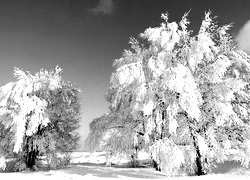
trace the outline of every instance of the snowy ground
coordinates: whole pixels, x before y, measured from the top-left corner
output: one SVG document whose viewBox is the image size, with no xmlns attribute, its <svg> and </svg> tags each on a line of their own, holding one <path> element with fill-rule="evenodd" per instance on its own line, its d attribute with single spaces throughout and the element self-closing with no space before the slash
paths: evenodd
<svg viewBox="0 0 250 180">
<path fill-rule="evenodd" d="M 91 153 L 74 152 L 73 157 L 72 164 L 68 167 L 63 169 L 55 170 L 44 172 L 32 172 L 10 173 L 0 173 L 0 179 L 21 179 L 30 180 L 28 179 L 37 180 L 44 179 L 48 180 L 53 179 L 71 180 L 94 179 L 98 180 L 111 179 L 128 179 L 132 180 L 151 179 L 166 179 L 175 180 L 179 179 L 181 180 L 188 179 L 193 180 L 198 179 L 205 180 L 218 179 L 223 180 L 240 179 L 250 179 L 250 169 L 241 168 L 238 162 L 227 162 L 218 166 L 211 174 L 204 176 L 200 177 L 190 176 L 185 176 L 184 174 L 180 174 L 175 177 L 169 177 L 162 173 L 154 170 L 153 168 L 130 168 L 106 167 L 102 165 L 106 160 L 105 154 L 101 153 L 89 154 Z M 118 163 L 124 163 L 128 161 L 125 159 L 117 158 L 113 158 L 112 161 Z M 145 154 L 141 154 L 141 159 L 145 158 Z"/>
</svg>

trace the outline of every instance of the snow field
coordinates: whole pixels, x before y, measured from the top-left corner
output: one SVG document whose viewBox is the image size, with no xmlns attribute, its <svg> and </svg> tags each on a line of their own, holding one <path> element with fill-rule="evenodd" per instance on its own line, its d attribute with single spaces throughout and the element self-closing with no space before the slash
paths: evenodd
<svg viewBox="0 0 250 180">
<path fill-rule="evenodd" d="M 149 179 L 147 180 L 153 179 L 188 180 L 209 180 L 213 179 L 228 180 L 232 180 L 236 179 L 242 180 L 246 180 L 250 178 L 250 170 L 245 168 L 239 167 L 239 163 L 235 162 L 227 162 L 222 165 L 219 165 L 217 169 L 210 174 L 203 176 L 199 177 L 195 176 L 189 176 L 181 175 L 173 177 L 166 176 L 164 173 L 156 171 L 152 168 L 124 168 L 104 167 L 97 164 L 105 163 L 106 153 L 104 152 L 88 153 L 90 152 L 74 152 L 72 155 L 72 164 L 67 168 L 56 170 L 33 172 L 27 171 L 23 172 L 11 173 L 0 173 L 0 180 L 5 179 L 10 179 L 40 180 L 44 179 L 49 180 L 53 180 L 57 179 L 64 180 L 92 180 L 125 179 L 134 180 Z M 125 162 L 126 158 L 113 157 L 113 162 Z M 139 153 L 139 159 L 143 160 L 148 158 L 148 153 Z M 0 163 L 3 164 L 4 160 L 3 158 L 0 158 Z M 85 165 L 89 163 L 94 165 Z"/>
</svg>

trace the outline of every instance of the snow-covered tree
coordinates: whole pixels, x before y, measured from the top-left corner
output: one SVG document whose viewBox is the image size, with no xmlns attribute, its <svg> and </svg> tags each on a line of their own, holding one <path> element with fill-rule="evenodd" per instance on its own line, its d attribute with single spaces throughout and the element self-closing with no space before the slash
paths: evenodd
<svg viewBox="0 0 250 180">
<path fill-rule="evenodd" d="M 92 152 L 95 151 L 107 151 L 107 164 L 109 164 L 110 157 L 111 154 L 114 155 L 122 154 L 123 156 L 127 155 L 129 157 L 134 156 L 132 157 L 136 157 L 136 155 L 141 148 L 139 143 L 135 144 L 133 141 L 133 137 L 135 132 L 134 127 L 135 124 L 133 119 L 129 117 L 126 118 L 126 120 L 118 114 L 110 112 L 105 114 L 100 117 L 95 119 L 89 124 L 90 132 L 85 142 L 86 149 Z"/>
<path fill-rule="evenodd" d="M 61 75 L 62 69 L 56 66 L 55 71 L 40 70 L 40 72 L 33 74 L 24 71 L 17 68 L 14 69 L 14 76 L 18 79 L 14 82 L 11 82 L 0 88 L 1 93 L 0 110 L 1 119 L 0 120 L 1 133 L 9 134 L 1 139 L 1 152 L 6 156 L 12 156 L 17 157 L 26 165 L 22 165 L 30 168 L 34 168 L 40 155 L 54 156 L 56 152 L 69 152 L 76 148 L 79 137 L 77 132 L 75 131 L 79 126 L 79 113 L 80 105 L 78 99 L 78 94 L 79 90 L 74 87 L 70 84 L 63 81 Z"/>
<path fill-rule="evenodd" d="M 124 117 L 131 116 L 135 124 L 133 142 L 137 142 L 138 137 L 143 134 L 144 141 L 151 151 L 153 157 L 161 170 L 175 172 L 182 166 L 198 175 L 206 174 L 217 162 L 221 162 L 228 159 L 241 161 L 243 165 L 248 166 L 250 161 L 249 92 L 250 57 L 242 51 L 237 49 L 228 31 L 231 25 L 218 26 L 207 12 L 197 35 L 193 35 L 187 28 L 189 22 L 185 13 L 180 22 L 168 22 L 168 14 L 161 14 L 164 21 L 159 27 L 146 29 L 139 37 L 143 39 L 142 43 L 133 38 L 130 39 L 131 50 L 125 50 L 121 58 L 114 61 L 115 70 L 111 77 L 111 86 L 108 92 L 112 111 Z M 126 122 L 126 118 L 121 118 Z"/>
</svg>

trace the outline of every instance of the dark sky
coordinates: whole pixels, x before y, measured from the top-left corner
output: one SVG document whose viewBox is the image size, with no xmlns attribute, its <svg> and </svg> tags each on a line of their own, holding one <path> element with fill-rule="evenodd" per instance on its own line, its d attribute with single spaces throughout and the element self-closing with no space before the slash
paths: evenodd
<svg viewBox="0 0 250 180">
<path fill-rule="evenodd" d="M 83 143 L 89 131 L 88 124 L 95 118 L 108 111 L 108 103 L 105 101 L 104 94 L 109 85 L 109 79 L 112 72 L 112 64 L 113 60 L 120 57 L 124 49 L 128 48 L 129 37 L 136 37 L 148 27 L 153 27 L 157 26 L 162 22 L 160 17 L 161 13 L 169 12 L 170 16 L 170 21 L 179 21 L 184 13 L 192 9 L 189 16 L 191 23 L 189 27 L 197 32 L 205 11 L 211 10 L 213 14 L 218 16 L 218 21 L 222 24 L 234 22 L 234 27 L 231 31 L 232 35 L 236 36 L 245 23 L 250 19 L 250 0 L 0 0 L 0 85 L 4 85 L 13 79 L 13 70 L 15 66 L 32 72 L 37 72 L 40 68 L 53 69 L 57 65 L 63 68 L 64 72 L 63 76 L 64 80 L 74 83 L 81 89 L 82 114 L 81 127 L 80 132 L 83 137 L 81 143 Z"/>
</svg>

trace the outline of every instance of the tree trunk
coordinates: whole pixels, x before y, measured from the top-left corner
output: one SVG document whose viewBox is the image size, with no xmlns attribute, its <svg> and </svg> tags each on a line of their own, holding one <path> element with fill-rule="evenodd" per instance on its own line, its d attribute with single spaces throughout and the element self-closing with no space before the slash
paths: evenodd
<svg viewBox="0 0 250 180">
<path fill-rule="evenodd" d="M 137 146 L 134 147 L 134 152 L 131 156 L 132 163 L 132 167 L 139 167 L 140 166 L 139 157 L 138 159 L 139 147 Z"/>
<path fill-rule="evenodd" d="M 132 160 L 132 167 L 134 168 L 139 167 L 138 153 L 138 151 L 136 148 L 135 151 L 131 156 Z"/>
<path fill-rule="evenodd" d="M 205 175 L 206 173 L 206 172 L 203 166 L 202 159 L 202 155 L 201 157 L 200 151 L 198 146 L 195 147 L 197 156 L 196 159 L 196 164 L 197 168 L 196 175 L 201 176 L 201 175 Z M 194 145 L 196 144 L 195 142 Z"/>
<path fill-rule="evenodd" d="M 24 158 L 25 162 L 27 168 L 32 169 L 33 169 L 36 164 L 38 153 L 38 152 L 33 146 L 32 142 L 32 138 L 30 137 L 26 137 L 27 139 L 25 148 L 24 152 L 25 152 Z"/>
<path fill-rule="evenodd" d="M 27 153 L 26 160 L 26 166 L 31 169 L 33 169 L 36 163 L 37 158 L 36 151 L 34 150 L 32 151 Z"/>
<path fill-rule="evenodd" d="M 199 176 L 204 175 L 206 175 L 207 174 L 205 169 L 203 165 L 204 165 L 202 161 L 202 156 L 200 152 L 199 146 L 197 142 L 197 138 L 192 129 L 191 131 L 191 135 L 193 139 L 193 144 L 196 150 L 196 166 L 197 168 L 195 174 Z"/>
<path fill-rule="evenodd" d="M 111 160 L 110 162 L 112 154 L 112 150 L 110 149 L 106 154 L 106 160 L 105 165 L 109 167 L 111 167 Z"/>
<path fill-rule="evenodd" d="M 152 158 L 153 169 L 154 167 L 156 170 L 157 171 L 161 171 L 161 169 L 156 161 Z"/>
</svg>

